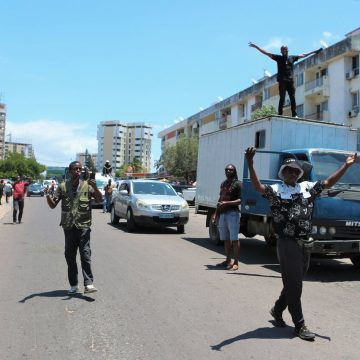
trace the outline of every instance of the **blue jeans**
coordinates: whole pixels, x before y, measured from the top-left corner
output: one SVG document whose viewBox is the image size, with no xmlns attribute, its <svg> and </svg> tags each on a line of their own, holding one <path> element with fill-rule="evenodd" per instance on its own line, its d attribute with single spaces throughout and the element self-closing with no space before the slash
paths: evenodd
<svg viewBox="0 0 360 360">
<path fill-rule="evenodd" d="M 109 211 L 111 203 L 111 198 L 112 197 L 108 196 L 105 195 L 103 204 L 103 208 L 104 212 L 107 211 Z"/>
<path fill-rule="evenodd" d="M 237 241 L 238 239 L 239 233 L 240 217 L 240 213 L 237 211 L 227 211 L 229 212 L 221 213 L 219 218 L 218 227 L 220 238 L 220 240 L 224 241 L 228 240 L 233 241 Z"/>
</svg>

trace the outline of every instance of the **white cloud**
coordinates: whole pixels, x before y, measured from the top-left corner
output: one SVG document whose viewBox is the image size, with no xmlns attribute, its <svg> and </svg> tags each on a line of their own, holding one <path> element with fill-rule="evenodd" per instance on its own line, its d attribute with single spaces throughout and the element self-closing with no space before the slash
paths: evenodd
<svg viewBox="0 0 360 360">
<path fill-rule="evenodd" d="M 7 122 L 6 127 L 6 134 L 11 134 L 12 141 L 30 143 L 33 145 L 34 150 L 37 161 L 45 165 L 62 166 L 67 166 L 75 157 L 77 152 L 84 152 L 87 148 L 90 153 L 97 153 L 97 141 L 96 136 L 92 136 L 87 124 L 75 123 L 65 123 L 60 121 L 44 120 L 37 120 L 32 122 L 18 123 Z"/>
<path fill-rule="evenodd" d="M 277 50 L 279 50 L 282 45 L 287 45 L 291 44 L 292 40 L 289 38 L 284 38 L 277 37 L 270 39 L 270 40 L 263 48 L 268 51 L 276 49 Z"/>
</svg>

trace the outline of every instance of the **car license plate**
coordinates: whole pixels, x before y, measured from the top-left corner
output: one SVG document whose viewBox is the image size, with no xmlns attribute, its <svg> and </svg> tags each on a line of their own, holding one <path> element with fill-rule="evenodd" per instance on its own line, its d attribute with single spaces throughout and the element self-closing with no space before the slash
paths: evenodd
<svg viewBox="0 0 360 360">
<path fill-rule="evenodd" d="M 159 215 L 159 218 L 168 218 L 166 219 L 170 218 L 174 218 L 174 214 L 172 213 L 163 213 Z"/>
</svg>

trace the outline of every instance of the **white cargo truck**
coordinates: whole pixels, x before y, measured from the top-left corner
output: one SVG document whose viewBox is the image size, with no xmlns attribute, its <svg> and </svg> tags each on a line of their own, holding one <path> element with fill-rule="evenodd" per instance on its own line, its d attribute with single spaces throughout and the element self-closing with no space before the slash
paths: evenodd
<svg viewBox="0 0 360 360">
<path fill-rule="evenodd" d="M 224 170 L 226 165 L 231 163 L 236 166 L 239 180 L 242 180 L 243 175 L 244 153 L 247 147 L 251 146 L 264 151 L 284 151 L 290 149 L 321 148 L 356 151 L 358 130 L 343 125 L 316 121 L 279 116 L 273 116 L 252 121 L 224 130 L 202 135 L 199 140 L 197 175 L 197 187 L 195 203 L 195 212 L 207 214 L 206 226 L 209 226 L 211 216 L 215 210 L 219 194 L 219 188 L 221 183 L 225 178 Z M 255 158 L 255 166 L 259 179 L 276 179 L 279 165 L 277 158 L 268 154 L 259 153 Z M 209 229 L 210 241 L 217 242 L 216 234 Z"/>
</svg>

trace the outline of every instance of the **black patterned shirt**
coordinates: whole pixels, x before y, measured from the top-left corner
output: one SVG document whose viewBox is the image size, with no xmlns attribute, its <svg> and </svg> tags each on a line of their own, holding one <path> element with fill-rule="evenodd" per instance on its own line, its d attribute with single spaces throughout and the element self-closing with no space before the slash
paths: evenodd
<svg viewBox="0 0 360 360">
<path fill-rule="evenodd" d="M 271 210 L 274 231 L 277 238 L 299 238 L 308 236 L 311 232 L 312 228 L 312 216 L 314 201 L 320 194 L 325 187 L 323 182 L 313 182 L 303 181 L 305 182 L 298 183 L 293 187 L 283 183 L 265 186 L 265 193 L 263 196 L 269 201 Z"/>
</svg>

